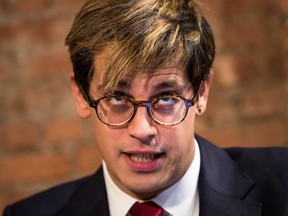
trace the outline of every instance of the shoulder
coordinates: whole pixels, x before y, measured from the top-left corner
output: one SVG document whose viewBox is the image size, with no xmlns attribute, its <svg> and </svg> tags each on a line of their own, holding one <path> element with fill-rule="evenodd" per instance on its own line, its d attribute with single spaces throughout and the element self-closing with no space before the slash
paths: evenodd
<svg viewBox="0 0 288 216">
<path fill-rule="evenodd" d="M 284 147 L 269 147 L 265 148 L 230 148 L 225 150 L 240 168 L 242 170 L 254 179 L 256 179 L 261 182 L 265 182 L 270 184 L 274 182 L 274 183 L 278 183 L 279 187 L 281 185 L 286 188 L 288 188 L 288 174 L 287 170 L 288 162 L 288 148 Z"/>
<path fill-rule="evenodd" d="M 214 145 L 208 141 L 198 136 L 197 135 L 197 139 L 202 147 L 202 149 L 205 149 L 205 154 L 209 153 L 211 155 L 208 157 L 218 156 L 218 157 L 222 156 L 223 158 L 223 153 L 228 155 L 240 168 L 244 168 L 244 170 L 252 170 L 257 169 L 265 170 L 273 168 L 273 171 L 279 170 L 280 171 L 286 171 L 287 166 L 288 162 L 288 147 L 260 147 L 252 148 L 238 147 L 224 148 L 220 148 Z"/>
<path fill-rule="evenodd" d="M 232 165 L 239 168 L 242 173 L 261 185 L 265 185 L 279 187 L 288 188 L 288 174 L 287 170 L 288 162 L 288 147 L 268 147 L 246 148 L 240 147 L 226 148 L 222 149 L 212 144 L 208 141 L 198 136 L 197 138 L 201 147 L 203 153 L 200 157 L 204 157 L 207 165 L 207 161 L 210 163 L 217 164 L 217 166 L 225 166 L 227 167 Z M 216 166 L 213 166 L 213 169 L 209 168 L 212 173 Z M 210 165 L 206 167 L 212 167 Z"/>
<path fill-rule="evenodd" d="M 253 191 L 247 198 L 255 197 L 263 203 L 265 204 L 267 210 L 267 206 L 275 206 L 278 211 L 283 212 L 288 210 L 286 205 L 282 204 L 288 202 L 287 189 L 288 191 L 288 174 L 287 170 L 288 164 L 288 148 L 284 147 L 270 147 L 268 148 L 234 148 L 226 149 L 226 151 L 235 162 L 240 168 L 244 175 L 248 176 L 255 181 L 255 187 Z"/>
<path fill-rule="evenodd" d="M 263 206 L 262 211 L 264 215 L 287 215 L 288 209 L 287 205 L 288 199 L 287 191 L 288 189 L 288 174 L 287 170 L 288 162 L 288 148 L 284 147 L 250 148 L 230 148 L 222 149 L 212 144 L 208 141 L 200 137 L 196 137 L 200 146 L 201 160 L 200 185 L 202 185 L 202 197 L 205 192 L 207 197 L 211 195 L 206 191 L 220 192 L 221 195 L 226 194 L 234 198 L 236 197 L 240 197 L 246 201 L 255 203 L 259 203 Z"/>
<path fill-rule="evenodd" d="M 66 206 L 69 202 L 72 197 L 83 187 L 84 187 L 91 182 L 97 182 L 97 178 L 101 177 L 102 173 L 101 168 L 96 174 L 62 184 L 39 193 L 32 196 L 23 200 L 19 201 L 14 204 L 7 207 L 4 212 L 3 216 L 14 216 L 18 215 L 25 216 L 48 216 L 52 215 L 60 210 Z"/>
<path fill-rule="evenodd" d="M 284 147 L 262 147 L 258 148 L 228 148 L 224 150 L 229 154 L 231 158 L 241 166 L 249 168 L 249 167 L 253 168 L 260 168 L 265 170 L 271 168 L 273 168 L 274 171 L 280 169 L 280 170 L 286 167 L 287 169 L 288 159 L 288 148 Z"/>
</svg>

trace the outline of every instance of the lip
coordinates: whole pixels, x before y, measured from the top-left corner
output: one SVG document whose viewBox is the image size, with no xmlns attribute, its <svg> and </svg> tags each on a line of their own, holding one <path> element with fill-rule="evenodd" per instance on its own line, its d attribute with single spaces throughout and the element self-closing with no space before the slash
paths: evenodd
<svg viewBox="0 0 288 216">
<path fill-rule="evenodd" d="M 123 154 L 125 162 L 130 169 L 135 172 L 142 173 L 147 173 L 154 172 L 160 169 L 164 161 L 165 157 L 165 153 L 163 152 L 140 152 L 136 151 L 134 152 L 123 152 Z M 135 160 L 138 157 L 143 157 L 143 159 L 141 160 Z M 131 158 L 134 158 L 134 161 L 133 159 Z"/>
</svg>

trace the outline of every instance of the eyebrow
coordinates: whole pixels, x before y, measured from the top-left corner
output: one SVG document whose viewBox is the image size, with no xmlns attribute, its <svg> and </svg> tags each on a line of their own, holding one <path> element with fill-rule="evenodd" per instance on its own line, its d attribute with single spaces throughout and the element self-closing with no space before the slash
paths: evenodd
<svg viewBox="0 0 288 216">
<path fill-rule="evenodd" d="M 164 89 L 172 89 L 173 87 L 173 90 L 179 91 L 179 92 L 184 90 L 186 86 L 185 84 L 173 79 L 174 80 L 165 80 L 155 84 L 155 85 L 152 86 L 152 92 L 158 92 Z M 129 91 L 131 88 L 131 81 L 127 80 L 120 80 L 117 85 L 114 89 L 116 90 L 116 89 L 125 91 Z M 99 91 L 104 93 L 106 90 L 110 91 L 108 90 L 110 89 L 105 89 L 103 85 L 99 84 L 97 88 L 98 90 Z"/>
<path fill-rule="evenodd" d="M 179 84 L 179 82 L 174 81 L 176 80 L 172 80 L 170 81 L 166 81 L 159 83 L 152 88 L 154 88 L 158 89 L 160 88 L 164 88 L 179 87 L 184 87 L 184 85 Z"/>
<path fill-rule="evenodd" d="M 176 90 L 177 91 L 183 91 L 185 87 L 185 85 L 180 83 L 175 80 L 171 80 L 169 81 L 170 80 L 159 83 L 154 86 L 153 87 L 153 91 L 157 92 L 157 91 L 165 89 L 170 89 L 172 88 Z"/>
<path fill-rule="evenodd" d="M 120 80 L 117 85 L 116 88 L 125 89 L 127 90 L 131 88 L 131 85 L 129 81 L 124 80 Z"/>
<path fill-rule="evenodd" d="M 130 89 L 131 85 L 128 81 L 122 80 L 120 80 L 116 86 L 115 85 L 114 89 L 118 89 L 116 88 L 126 90 Z M 106 89 L 103 84 L 101 84 L 97 86 L 97 90 L 100 92 L 104 92 L 110 89 Z"/>
<path fill-rule="evenodd" d="M 99 92 L 103 92 L 104 91 L 104 87 L 103 84 L 99 84 L 98 86 L 97 84 L 97 91 Z"/>
</svg>

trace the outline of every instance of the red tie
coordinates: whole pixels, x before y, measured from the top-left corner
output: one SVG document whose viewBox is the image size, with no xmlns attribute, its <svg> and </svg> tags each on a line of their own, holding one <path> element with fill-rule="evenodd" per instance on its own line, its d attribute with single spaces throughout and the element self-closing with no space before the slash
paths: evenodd
<svg viewBox="0 0 288 216">
<path fill-rule="evenodd" d="M 147 201 L 149 202 L 144 202 L 142 203 L 136 202 L 131 208 L 129 212 L 132 216 L 162 216 L 163 214 L 163 209 L 153 202 L 151 201 Z"/>
</svg>

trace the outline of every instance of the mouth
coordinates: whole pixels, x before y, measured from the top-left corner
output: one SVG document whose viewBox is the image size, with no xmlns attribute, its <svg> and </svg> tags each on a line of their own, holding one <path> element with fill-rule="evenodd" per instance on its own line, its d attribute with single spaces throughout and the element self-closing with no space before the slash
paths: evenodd
<svg viewBox="0 0 288 216">
<path fill-rule="evenodd" d="M 129 154 L 130 159 L 135 162 L 141 163 L 150 162 L 160 157 L 162 153 L 158 154 Z"/>
<path fill-rule="evenodd" d="M 162 166 L 165 160 L 166 154 L 165 152 L 158 153 L 154 152 L 129 152 L 124 153 L 125 157 L 124 158 L 129 168 L 135 172 L 140 173 L 145 173 L 149 172 L 149 173 L 157 171 L 157 170 L 161 169 Z"/>
</svg>

